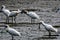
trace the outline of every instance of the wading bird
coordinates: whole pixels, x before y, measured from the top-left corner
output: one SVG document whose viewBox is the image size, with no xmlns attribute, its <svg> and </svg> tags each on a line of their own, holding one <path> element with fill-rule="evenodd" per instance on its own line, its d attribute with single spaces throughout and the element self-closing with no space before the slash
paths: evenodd
<svg viewBox="0 0 60 40">
<path fill-rule="evenodd" d="M 22 9 L 21 14 L 23 13 L 29 16 L 30 17 L 31 17 L 31 23 L 34 21 L 32 19 L 36 19 L 39 20 L 40 23 L 40 21 L 40 19 L 38 15 L 34 12 L 30 11 L 29 13 L 27 10 L 23 10 Z M 38 29 L 40 30 L 40 24 L 39 25 Z"/>
<path fill-rule="evenodd" d="M 11 11 L 7 9 L 6 9 L 5 5 L 2 5 L 1 10 L 6 16 L 7 18 L 6 17 L 8 24 L 9 22 L 9 17 L 12 17 L 12 22 L 13 20 L 13 16 L 14 18 L 15 23 L 17 21 L 15 20 L 17 15 L 17 14 L 21 13 L 20 12 L 19 8 L 18 11 Z"/>
<path fill-rule="evenodd" d="M 51 31 L 52 31 L 57 33 L 58 31 L 59 30 L 55 28 L 51 25 L 44 23 L 44 21 L 40 21 L 41 23 L 49 33 L 49 37 L 51 35 Z"/>
<path fill-rule="evenodd" d="M 17 36 L 21 37 L 21 33 L 14 29 L 10 27 L 8 26 L 10 25 L 5 25 L 3 31 L 6 30 L 6 32 L 8 32 L 12 37 L 12 40 L 15 38 L 13 36 Z"/>
<path fill-rule="evenodd" d="M 39 17 L 36 13 L 31 11 L 32 12 L 28 12 L 27 10 L 22 10 L 21 13 L 23 13 L 27 15 L 32 18 L 31 21 L 32 23 L 32 19 L 39 19 Z"/>
</svg>

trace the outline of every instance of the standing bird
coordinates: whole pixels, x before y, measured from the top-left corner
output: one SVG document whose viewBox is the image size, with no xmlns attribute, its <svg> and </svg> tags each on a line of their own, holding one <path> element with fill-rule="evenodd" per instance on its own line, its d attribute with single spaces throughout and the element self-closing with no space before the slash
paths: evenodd
<svg viewBox="0 0 60 40">
<path fill-rule="evenodd" d="M 13 36 L 17 36 L 21 37 L 21 33 L 14 29 L 10 27 L 8 26 L 10 25 L 5 25 L 4 28 L 5 26 L 4 31 L 5 29 L 7 33 L 8 32 L 12 37 L 12 40 L 15 38 Z"/>
<path fill-rule="evenodd" d="M 32 19 L 39 19 L 39 16 L 34 12 L 29 12 L 26 10 L 22 10 L 21 13 L 24 13 L 32 18 L 31 21 L 32 23 Z"/>
<path fill-rule="evenodd" d="M 51 25 L 44 23 L 44 21 L 40 21 L 41 23 L 49 33 L 49 37 L 51 35 L 51 31 L 56 32 L 57 34 L 58 30 Z"/>
<path fill-rule="evenodd" d="M 13 17 L 15 17 L 14 20 L 16 22 L 15 20 L 18 13 L 19 15 L 20 11 L 18 8 L 18 11 L 11 11 L 7 9 L 6 9 L 5 5 L 2 5 L 1 10 L 7 17 L 7 21 L 9 24 L 9 17 L 12 17 L 12 21 L 13 21 Z"/>
</svg>

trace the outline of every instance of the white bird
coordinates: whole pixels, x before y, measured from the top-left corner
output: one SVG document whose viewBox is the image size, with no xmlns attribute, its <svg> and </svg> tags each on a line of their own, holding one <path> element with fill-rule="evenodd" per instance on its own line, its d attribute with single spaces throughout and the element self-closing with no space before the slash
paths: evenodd
<svg viewBox="0 0 60 40">
<path fill-rule="evenodd" d="M 8 26 L 10 25 L 5 25 L 4 28 L 5 26 L 4 31 L 5 29 L 7 33 L 8 32 L 12 37 L 12 40 L 13 40 L 14 37 L 12 36 L 17 36 L 21 37 L 21 33 L 14 29 L 10 27 Z"/>
<path fill-rule="evenodd" d="M 21 13 L 24 13 L 29 16 L 33 19 L 39 19 L 39 17 L 36 13 L 31 11 L 31 12 L 26 11 L 28 10 L 22 10 Z M 32 23 L 32 20 L 31 21 Z"/>
<path fill-rule="evenodd" d="M 17 14 L 19 14 L 21 12 L 18 8 L 18 11 L 11 11 L 7 9 L 6 9 L 5 5 L 2 5 L 1 10 L 7 17 L 8 21 L 9 24 L 9 17 L 16 17 L 13 19 L 16 19 Z"/>
<path fill-rule="evenodd" d="M 49 37 L 51 35 L 51 31 L 56 32 L 57 34 L 58 30 L 59 29 L 54 28 L 52 25 L 44 23 L 44 21 L 40 21 L 40 22 L 45 28 L 49 33 Z"/>
</svg>

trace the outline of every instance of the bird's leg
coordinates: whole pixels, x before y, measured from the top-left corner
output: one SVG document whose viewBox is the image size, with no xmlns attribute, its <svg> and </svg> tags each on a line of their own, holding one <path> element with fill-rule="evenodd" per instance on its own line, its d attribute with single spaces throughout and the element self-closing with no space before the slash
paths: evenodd
<svg viewBox="0 0 60 40">
<path fill-rule="evenodd" d="M 35 20 L 31 18 L 31 23 L 35 23 Z"/>
<path fill-rule="evenodd" d="M 32 17 L 31 19 L 31 24 L 32 22 Z"/>
<path fill-rule="evenodd" d="M 16 15 L 14 18 L 15 25 L 16 27 Z"/>
<path fill-rule="evenodd" d="M 40 26 L 40 22 L 39 24 L 39 28 L 38 26 L 39 32 L 41 30 Z"/>
<path fill-rule="evenodd" d="M 13 16 L 12 18 L 12 24 L 13 22 Z"/>
<path fill-rule="evenodd" d="M 7 23 L 9 23 L 9 17 L 7 17 Z"/>
<path fill-rule="evenodd" d="M 13 34 L 12 36 L 12 40 L 14 40 Z"/>
<path fill-rule="evenodd" d="M 6 18 L 6 24 L 7 22 L 7 16 Z"/>
<path fill-rule="evenodd" d="M 14 19 L 15 23 L 16 25 L 16 15 Z"/>
<path fill-rule="evenodd" d="M 12 18 L 12 26 L 13 24 L 13 16 Z"/>
<path fill-rule="evenodd" d="M 49 39 L 51 35 L 51 34 L 50 30 L 49 33 Z"/>
</svg>

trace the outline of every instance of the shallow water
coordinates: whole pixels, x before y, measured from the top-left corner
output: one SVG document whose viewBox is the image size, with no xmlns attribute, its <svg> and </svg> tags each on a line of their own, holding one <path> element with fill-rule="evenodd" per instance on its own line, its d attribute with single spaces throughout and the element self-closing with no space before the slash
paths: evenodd
<svg viewBox="0 0 60 40">
<path fill-rule="evenodd" d="M 41 30 L 43 30 L 43 31 L 39 31 L 38 27 L 39 27 L 39 24 L 27 24 L 29 22 L 29 23 L 31 22 L 31 18 L 24 14 L 22 15 L 22 14 L 19 14 L 17 17 L 16 20 L 17 23 L 21 23 L 21 24 L 17 24 L 17 25 L 9 24 L 13 28 L 22 33 L 21 37 L 18 37 L 18 36 L 14 36 L 14 38 L 15 40 L 60 40 L 60 36 L 54 36 L 54 35 L 56 35 L 53 31 L 52 34 L 53 36 L 52 36 L 49 38 L 49 36 L 47 36 L 48 35 L 48 32 L 44 29 L 44 27 L 41 25 Z M 37 14 L 39 14 L 40 17 L 42 17 L 42 20 L 45 21 L 47 23 L 51 24 L 51 25 L 58 25 L 59 26 L 60 25 L 60 22 L 59 21 L 60 21 L 60 18 L 59 18 L 60 16 L 57 17 L 57 15 L 55 13 L 48 13 L 48 12 L 36 12 Z M 6 32 L 3 33 L 2 34 L 0 33 L 0 40 L 11 40 L 11 35 L 8 33 Z M 1 25 L 4 24 L 4 22 L 6 22 L 6 16 L 4 14 L 0 13 L 0 23 Z M 4 28 L 2 26 L 0 26 L 0 31 Z M 22 24 L 23 22 L 26 23 L 26 24 Z M 58 30 L 60 30 L 60 28 L 57 28 Z M 11 18 L 10 18 L 10 22 L 11 22 Z M 35 23 L 37 20 L 35 20 Z M 59 13 L 58 15 L 60 15 Z M 54 16 L 52 16 L 53 14 Z M 2 21 L 3 23 L 1 23 Z M 54 14 L 55 14 L 55 15 Z M 27 23 L 26 23 L 27 22 Z M 12 25 L 12 26 L 11 25 Z"/>
<path fill-rule="evenodd" d="M 53 31 L 52 33 L 52 37 L 51 35 L 49 39 L 48 32 L 43 28 L 45 27 L 41 26 L 41 31 L 39 31 L 38 26 L 38 24 L 32 24 L 34 25 L 30 24 L 26 25 L 28 24 L 21 24 L 23 25 L 19 24 L 15 26 L 14 25 L 12 26 L 11 27 L 22 33 L 21 37 L 15 36 L 14 37 L 15 40 L 60 40 L 60 36 L 57 36 Z M 2 32 L 5 32 L 1 34 L 0 32 L 0 39 L 1 40 L 11 40 L 11 35 L 8 33 L 4 31 Z M 0 27 L 0 31 L 4 28 L 5 27 Z M 60 28 L 56 28 L 59 30 L 60 30 Z M 43 31 L 42 32 L 42 30 L 43 30 Z"/>
</svg>

